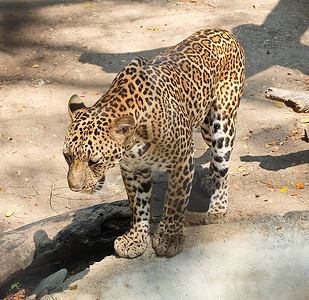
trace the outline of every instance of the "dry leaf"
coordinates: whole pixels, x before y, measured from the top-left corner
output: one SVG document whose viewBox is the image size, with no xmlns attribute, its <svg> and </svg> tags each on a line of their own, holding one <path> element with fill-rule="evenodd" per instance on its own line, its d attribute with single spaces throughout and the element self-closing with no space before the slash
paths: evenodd
<svg viewBox="0 0 309 300">
<path fill-rule="evenodd" d="M 9 211 L 7 212 L 6 212 L 5 216 L 8 217 L 12 216 L 15 212 L 16 211 Z"/>
<path fill-rule="evenodd" d="M 281 230 L 282 229 L 281 225 L 280 227 L 277 227 L 277 230 Z"/>
<path fill-rule="evenodd" d="M 33 66 L 32 64 L 32 68 L 38 68 L 40 66 L 38 64 L 34 64 Z"/>
<path fill-rule="evenodd" d="M 93 95 L 99 95 L 99 93 L 95 92 L 97 93 L 93 93 Z"/>
<path fill-rule="evenodd" d="M 276 142 L 274 141 L 268 144 L 271 146 L 277 145 L 276 144 Z"/>
<path fill-rule="evenodd" d="M 304 123 L 309 123 L 309 118 L 305 118 L 307 119 L 303 119 L 299 122 Z"/>
<path fill-rule="evenodd" d="M 86 3 L 82 5 L 84 6 L 83 7 L 87 8 L 88 7 L 92 6 L 91 5 L 90 3 Z"/>
<path fill-rule="evenodd" d="M 267 186 L 270 188 L 274 188 L 272 183 L 267 183 Z"/>
<path fill-rule="evenodd" d="M 297 184 L 296 182 L 296 187 L 299 189 L 304 189 L 305 188 L 305 184 L 302 182 L 298 182 Z"/>
<path fill-rule="evenodd" d="M 76 290 L 78 286 L 76 283 L 75 285 L 73 285 L 69 286 L 69 289 L 72 290 Z"/>
<path fill-rule="evenodd" d="M 240 210 L 236 211 L 240 214 L 242 214 L 242 210 Z"/>
<path fill-rule="evenodd" d="M 288 191 L 288 187 L 284 187 L 280 189 L 279 192 L 282 193 L 286 191 L 287 189 Z"/>
<path fill-rule="evenodd" d="M 0 191 L 6 191 L 6 188 L 2 187 L 0 187 Z"/>
<path fill-rule="evenodd" d="M 295 196 L 299 194 L 296 192 L 295 192 L 291 194 L 291 196 Z"/>
<path fill-rule="evenodd" d="M 13 295 L 9 295 L 6 297 L 2 299 L 4 300 L 18 300 L 27 299 L 26 292 L 26 290 L 25 289 L 21 289 L 20 288 L 20 284 L 21 285 L 18 281 L 16 284 L 11 285 L 11 290 L 15 289 L 15 288 L 20 290 Z"/>
<path fill-rule="evenodd" d="M 236 184 L 234 184 L 234 189 L 236 190 L 240 190 L 240 187 Z"/>
<path fill-rule="evenodd" d="M 24 182 L 27 183 L 31 180 L 28 178 L 24 178 Z"/>
</svg>

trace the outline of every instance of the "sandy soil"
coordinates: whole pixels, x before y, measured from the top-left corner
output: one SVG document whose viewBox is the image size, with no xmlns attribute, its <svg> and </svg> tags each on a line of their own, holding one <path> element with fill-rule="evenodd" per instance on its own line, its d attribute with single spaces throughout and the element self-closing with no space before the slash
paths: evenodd
<svg viewBox="0 0 309 300">
<path fill-rule="evenodd" d="M 67 166 L 62 155 L 62 146 L 69 119 L 67 104 L 69 97 L 77 92 L 89 106 L 93 104 L 108 88 L 116 73 L 135 56 L 142 56 L 149 59 L 167 47 L 175 44 L 199 29 L 208 28 L 220 28 L 227 29 L 234 33 L 244 47 L 246 54 L 246 85 L 238 116 L 237 141 L 232 157 L 229 188 L 230 192 L 229 220 L 253 219 L 270 214 L 282 214 L 296 210 L 309 210 L 309 144 L 302 140 L 307 123 L 301 123 L 309 114 L 295 114 L 288 108 L 264 98 L 264 91 L 270 86 L 295 90 L 309 90 L 309 39 L 308 22 L 309 9 L 307 0 L 294 1 L 284 0 L 252 0 L 146 1 L 103 1 L 87 2 L 75 0 L 27 1 L 2 1 L 0 3 L 0 54 L 0 163 L 0 233 L 54 215 L 92 205 L 126 198 L 118 168 L 108 172 L 106 185 L 100 194 L 84 195 L 73 193 L 67 188 L 66 177 Z M 198 130 L 195 134 L 197 169 L 206 168 L 209 162 L 209 157 Z M 159 175 L 158 196 L 164 185 Z M 305 183 L 305 189 L 296 189 L 297 182 Z M 285 192 L 279 192 L 282 187 L 289 187 Z M 9 217 L 5 216 L 8 211 L 15 212 Z"/>
<path fill-rule="evenodd" d="M 299 191 L 294 184 L 301 181 L 309 186 L 309 157 L 308 144 L 301 140 L 306 124 L 299 122 L 307 116 L 293 113 L 290 109 L 266 100 L 263 93 L 267 87 L 272 86 L 296 90 L 308 90 L 309 53 L 308 8 L 303 0 L 289 6 L 290 1 L 245 1 L 144 1 L 98 1 L 94 3 L 78 1 L 38 1 L 1 1 L 1 82 L 0 96 L 1 116 L 0 136 L 1 182 L 0 232 L 18 227 L 42 218 L 102 202 L 126 198 L 118 170 L 109 172 L 106 186 L 102 193 L 86 196 L 70 192 L 66 182 L 66 164 L 62 156 L 62 145 L 69 118 L 67 111 L 68 98 L 74 93 L 81 95 L 90 106 L 106 91 L 114 76 L 132 58 L 139 55 L 149 58 L 166 47 L 175 44 L 200 28 L 224 28 L 233 31 L 245 48 L 247 64 L 246 86 L 238 117 L 238 131 L 236 147 L 233 155 L 230 180 L 230 217 L 238 219 L 273 213 L 281 214 L 291 210 L 308 209 L 308 188 Z M 196 164 L 205 166 L 207 158 L 200 134 L 196 133 Z M 7 210 L 16 212 L 10 218 L 5 217 Z M 278 192 L 284 185 L 289 188 L 285 193 Z M 272 183 L 273 188 L 268 188 L 267 183 Z"/>
</svg>

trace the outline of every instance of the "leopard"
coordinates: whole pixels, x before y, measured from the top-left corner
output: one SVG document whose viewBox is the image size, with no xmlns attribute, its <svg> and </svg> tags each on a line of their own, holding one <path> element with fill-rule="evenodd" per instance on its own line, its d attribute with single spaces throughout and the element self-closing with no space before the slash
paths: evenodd
<svg viewBox="0 0 309 300">
<path fill-rule="evenodd" d="M 108 91 L 92 106 L 86 106 L 80 97 L 75 94 L 69 100 L 68 109 L 71 120 L 65 139 L 63 153 L 69 167 L 67 178 L 69 187 L 72 191 L 91 193 L 97 190 L 104 183 L 106 171 L 119 164 L 131 212 L 131 225 L 127 232 L 115 239 L 113 248 L 119 257 L 134 258 L 143 254 L 150 243 L 158 256 L 172 257 L 181 252 L 184 246 L 185 236 L 186 212 L 192 185 L 194 170 L 194 148 L 193 133 L 198 127 L 211 154 L 208 178 L 204 180 L 211 192 L 209 208 L 201 217 L 203 224 L 223 223 L 226 218 L 228 205 L 228 172 L 235 141 L 237 111 L 243 93 L 245 74 L 245 63 L 244 50 L 233 34 L 226 30 L 216 29 L 199 30 L 176 45 L 169 47 L 149 61 L 141 57 L 134 58 L 115 77 Z M 152 176 L 157 169 L 167 174 L 167 188 L 163 208 L 163 214 L 153 234 L 150 233 L 150 202 L 152 195 Z"/>
</svg>

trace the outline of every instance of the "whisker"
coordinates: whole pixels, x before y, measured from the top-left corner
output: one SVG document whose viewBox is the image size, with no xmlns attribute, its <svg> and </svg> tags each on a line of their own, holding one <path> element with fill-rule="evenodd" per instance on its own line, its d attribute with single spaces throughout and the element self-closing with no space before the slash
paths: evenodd
<svg viewBox="0 0 309 300">
<path fill-rule="evenodd" d="M 109 195 L 106 191 L 102 190 L 98 190 L 97 189 L 96 194 L 102 194 L 106 195 L 106 197 L 98 198 L 100 199 L 111 198 L 118 195 L 122 194 L 125 190 L 125 188 L 123 188 L 123 189 L 113 193 L 112 195 Z"/>
<path fill-rule="evenodd" d="M 121 167 L 123 171 L 134 172 L 133 170 L 132 170 L 127 166 L 121 163 L 118 164 L 121 166 Z"/>
</svg>

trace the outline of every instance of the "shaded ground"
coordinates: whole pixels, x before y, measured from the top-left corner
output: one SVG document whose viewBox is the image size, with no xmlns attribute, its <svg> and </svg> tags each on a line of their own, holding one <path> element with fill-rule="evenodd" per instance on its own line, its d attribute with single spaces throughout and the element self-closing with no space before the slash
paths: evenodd
<svg viewBox="0 0 309 300">
<path fill-rule="evenodd" d="M 246 52 L 246 83 L 245 92 L 238 115 L 237 140 L 230 171 L 230 195 L 229 220 L 253 219 L 270 214 L 282 214 L 295 210 L 309 210 L 309 144 L 301 140 L 306 124 L 301 122 L 309 114 L 295 114 L 288 108 L 265 99 L 264 92 L 269 86 L 294 90 L 309 90 L 309 37 L 308 24 L 309 6 L 307 0 L 293 1 L 284 0 L 256 1 L 247 0 L 171 1 L 98 1 L 94 2 L 45 0 L 31 1 L 0 1 L 0 121 L 0 201 L 0 233 L 43 218 L 103 202 L 126 198 L 118 169 L 111 170 L 108 174 L 106 184 L 101 194 L 83 195 L 70 192 L 66 182 L 66 164 L 62 156 L 62 145 L 69 118 L 67 111 L 67 103 L 70 96 L 75 93 L 79 94 L 89 106 L 93 104 L 108 88 L 114 76 L 137 54 L 149 59 L 166 47 L 177 43 L 199 29 L 206 28 L 222 28 L 230 30 L 238 37 Z M 202 173 L 209 161 L 205 146 L 197 129 L 195 134 L 197 171 Z M 160 206 L 164 181 L 160 175 L 155 177 L 157 183 L 153 205 Z M 305 189 L 296 189 L 297 182 L 305 183 Z M 4 217 L 7 211 L 15 211 L 11 217 Z M 280 192 L 281 187 L 289 187 L 285 192 Z M 202 195 L 197 188 L 196 198 Z"/>
</svg>

